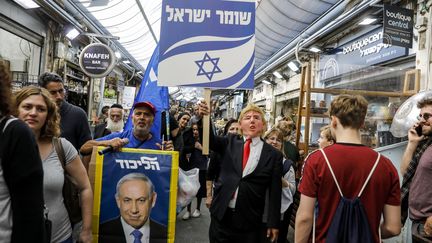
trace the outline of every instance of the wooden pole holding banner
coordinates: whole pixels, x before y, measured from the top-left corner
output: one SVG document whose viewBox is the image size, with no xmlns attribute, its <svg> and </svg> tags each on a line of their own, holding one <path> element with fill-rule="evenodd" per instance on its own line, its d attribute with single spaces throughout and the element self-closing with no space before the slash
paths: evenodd
<svg viewBox="0 0 432 243">
<path fill-rule="evenodd" d="M 210 113 L 209 115 L 205 115 L 203 118 L 203 141 L 202 147 L 203 145 L 202 154 L 205 155 L 209 155 L 209 142 L 210 122 Z M 207 88 L 205 88 L 204 91 L 204 100 L 207 104 L 209 108 L 209 112 L 210 112 L 211 106 L 211 89 Z"/>
</svg>

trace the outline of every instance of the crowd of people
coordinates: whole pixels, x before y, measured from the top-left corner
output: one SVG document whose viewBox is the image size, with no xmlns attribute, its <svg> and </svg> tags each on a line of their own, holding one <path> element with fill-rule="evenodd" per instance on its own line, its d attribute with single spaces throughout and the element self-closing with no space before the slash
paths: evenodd
<svg viewBox="0 0 432 243">
<path fill-rule="evenodd" d="M 229 119 L 222 132 L 217 132 L 210 124 L 209 143 L 211 153 L 203 156 L 203 116 L 211 115 L 209 107 L 205 101 L 198 102 L 192 110 L 180 110 L 173 106 L 169 112 L 170 120 L 169 140 L 151 132 L 156 112 L 154 105 L 147 101 L 137 102 L 132 109 L 132 129 L 124 130 L 124 111 L 121 105 L 115 104 L 107 108 L 92 136 L 85 111 L 65 101 L 66 91 L 61 77 L 53 72 L 40 75 L 39 87 L 29 86 L 12 95 L 9 75 L 4 65 L 0 63 L 0 209 L 0 231 L 5 242 L 47 242 L 44 225 L 47 218 L 52 222 L 50 242 L 92 242 L 92 220 L 93 194 L 88 175 L 88 162 L 94 146 L 110 146 L 116 151 L 124 147 L 174 151 L 179 151 L 179 167 L 184 170 L 198 168 L 200 188 L 196 196 L 197 204 L 194 210 L 188 205 L 182 220 L 200 217 L 202 200 L 210 211 L 211 221 L 208 234 L 210 243 L 229 242 L 287 242 L 287 235 L 291 218 L 295 218 L 295 242 L 377 242 L 399 234 L 408 215 L 412 221 L 412 242 L 432 242 L 432 196 L 426 182 L 432 179 L 431 165 L 432 151 L 432 97 L 419 102 L 420 113 L 417 122 L 408 132 L 408 144 L 402 159 L 401 172 L 404 180 L 400 184 L 398 171 L 390 160 L 361 143 L 360 129 L 364 126 L 368 103 L 362 96 L 341 95 L 334 98 L 329 109 L 330 123 L 320 130 L 319 149 L 307 155 L 303 162 L 298 149 L 291 141 L 294 127 L 291 119 L 283 119 L 268 130 L 264 112 L 257 105 L 249 104 L 241 111 L 238 119 Z M 122 231 L 131 242 L 151 242 L 151 233 L 136 230 L 144 225 L 129 224 L 128 208 L 122 203 L 127 192 L 124 185 L 133 183 L 142 188 L 147 208 L 151 208 L 156 198 L 153 185 L 144 175 L 132 175 L 118 182 L 116 197 L 121 215 L 116 224 L 127 222 L 130 226 Z M 63 187 L 66 176 L 70 177 L 79 191 L 81 222 L 73 222 L 64 203 Z M 294 205 L 294 198 L 300 194 L 298 209 Z M 106 224 L 101 230 L 111 230 Z M 62 152 L 55 147 L 58 142 Z"/>
</svg>

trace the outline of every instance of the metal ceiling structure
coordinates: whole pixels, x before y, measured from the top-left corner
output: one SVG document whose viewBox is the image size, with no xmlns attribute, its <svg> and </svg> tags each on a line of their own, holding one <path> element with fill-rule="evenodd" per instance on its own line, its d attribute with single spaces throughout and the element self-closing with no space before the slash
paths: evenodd
<svg viewBox="0 0 432 243">
<path fill-rule="evenodd" d="M 263 0 L 258 7 L 256 13 L 256 31 L 255 60 L 255 67 L 258 68 L 274 54 L 282 48 L 291 42 L 316 20 L 338 3 L 343 1 L 337 0 Z"/>
<path fill-rule="evenodd" d="M 103 29 L 107 35 L 111 35 L 121 37 L 118 41 L 143 68 L 146 68 L 160 35 L 160 24 L 162 0 L 71 0 L 73 4 L 79 8 L 81 12 Z M 255 68 L 259 68 L 273 55 L 291 42 L 303 32 L 307 28 L 330 9 L 336 5 L 344 1 L 338 0 L 261 0 L 256 11 L 256 37 L 255 60 Z"/>
<path fill-rule="evenodd" d="M 105 34 L 116 36 L 120 38 L 117 42 L 139 63 L 144 71 L 158 42 L 160 33 L 161 4 L 161 0 L 73 0 L 72 3 L 85 15 L 104 30 Z"/>
</svg>

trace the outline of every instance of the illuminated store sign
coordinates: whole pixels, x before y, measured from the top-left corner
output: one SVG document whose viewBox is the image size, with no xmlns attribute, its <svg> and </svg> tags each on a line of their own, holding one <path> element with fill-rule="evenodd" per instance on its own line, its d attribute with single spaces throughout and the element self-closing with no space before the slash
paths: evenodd
<svg viewBox="0 0 432 243">
<path fill-rule="evenodd" d="M 320 79 L 323 80 L 343 74 L 390 60 L 406 55 L 408 50 L 409 49 L 397 46 L 393 46 L 389 44 L 383 43 L 383 31 L 381 27 L 374 30 L 332 50 L 330 54 L 321 54 L 319 63 L 320 73 Z"/>
</svg>

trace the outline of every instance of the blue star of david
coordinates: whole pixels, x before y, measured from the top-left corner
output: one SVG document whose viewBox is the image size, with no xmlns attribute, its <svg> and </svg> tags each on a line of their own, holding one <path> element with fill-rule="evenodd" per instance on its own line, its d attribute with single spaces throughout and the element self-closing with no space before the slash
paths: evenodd
<svg viewBox="0 0 432 243">
<path fill-rule="evenodd" d="M 212 78 L 215 73 L 219 73 L 222 72 L 220 68 L 217 65 L 219 61 L 220 58 L 211 58 L 206 52 L 205 55 L 203 59 L 201 60 L 195 61 L 199 68 L 197 75 L 198 76 L 204 75 L 211 81 Z M 207 62 L 211 62 L 213 65 L 213 69 L 210 71 L 208 71 L 204 70 L 204 64 Z"/>
</svg>

